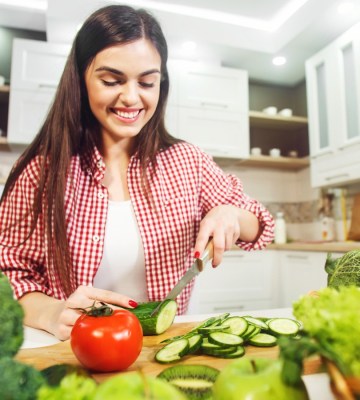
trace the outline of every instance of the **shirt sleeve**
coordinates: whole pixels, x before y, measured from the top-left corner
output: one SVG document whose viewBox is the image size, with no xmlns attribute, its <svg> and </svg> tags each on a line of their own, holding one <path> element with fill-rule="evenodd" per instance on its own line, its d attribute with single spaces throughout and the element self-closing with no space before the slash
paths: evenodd
<svg viewBox="0 0 360 400">
<path fill-rule="evenodd" d="M 223 204 L 230 204 L 251 212 L 258 218 L 261 232 L 255 242 L 247 242 L 239 240 L 235 243 L 244 250 L 260 250 L 266 247 L 273 240 L 274 234 L 274 219 L 268 210 L 258 201 L 250 197 L 244 193 L 241 180 L 236 175 L 227 174 L 213 161 L 211 157 L 201 152 L 201 169 L 200 196 L 202 207 L 203 216 L 214 207 Z"/>
<path fill-rule="evenodd" d="M 43 216 L 40 214 L 35 228 L 31 234 L 33 212 L 32 214 L 32 206 L 36 194 L 37 180 L 37 163 L 33 160 L 21 174 L 17 180 L 13 188 L 2 201 L 0 205 L 0 268 L 4 274 L 8 277 L 13 288 L 15 298 L 19 298 L 28 292 L 39 291 L 50 295 L 47 283 L 47 273 L 44 267 L 45 259 L 45 236 L 43 226 Z"/>
</svg>

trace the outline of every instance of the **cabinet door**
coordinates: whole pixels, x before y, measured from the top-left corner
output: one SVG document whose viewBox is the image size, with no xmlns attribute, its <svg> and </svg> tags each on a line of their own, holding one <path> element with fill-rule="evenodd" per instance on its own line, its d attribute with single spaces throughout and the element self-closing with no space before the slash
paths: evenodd
<svg viewBox="0 0 360 400">
<path fill-rule="evenodd" d="M 267 250 L 248 253 L 240 250 L 226 252 L 223 261 L 220 266 L 214 269 L 208 264 L 205 269 L 197 278 L 194 288 L 191 311 L 201 313 L 212 312 L 235 311 L 272 308 L 278 305 L 278 300 L 276 296 L 278 275 L 276 257 L 276 252 Z"/>
<path fill-rule="evenodd" d="M 353 145 L 356 142 L 360 142 L 360 112 L 359 114 L 360 105 L 360 23 L 348 31 L 334 42 L 334 48 L 340 82 L 340 89 L 337 98 L 339 102 L 338 113 L 338 117 L 341 123 L 341 128 L 338 133 L 341 139 L 340 148 L 342 148 Z"/>
<path fill-rule="evenodd" d="M 32 40 L 19 39 L 15 39 L 13 43 L 11 71 L 11 89 L 32 90 L 53 91 L 57 86 L 64 68 L 70 49 L 70 45 L 57 44 Z"/>
<path fill-rule="evenodd" d="M 196 62 L 182 62 L 177 65 L 179 77 L 178 96 L 179 105 L 183 107 L 195 108 L 202 108 L 220 112 L 225 111 L 233 111 L 243 113 L 248 113 L 248 76 L 246 71 L 239 70 L 210 65 L 206 65 Z"/>
<path fill-rule="evenodd" d="M 190 109 L 183 107 L 178 107 L 178 137 L 196 145 L 213 156 L 235 158 L 249 158 L 249 118 L 247 114 L 238 114 L 230 112 L 195 109 Z"/>
<path fill-rule="evenodd" d="M 339 123 L 336 117 L 338 112 L 336 105 L 336 98 L 339 85 L 337 84 L 336 64 L 332 54 L 331 47 L 327 47 L 312 58 L 306 62 L 306 77 L 310 141 L 310 151 L 312 157 L 328 153 L 332 153 L 336 147 L 336 133 L 338 133 Z"/>
<path fill-rule="evenodd" d="M 39 91 L 28 91 L 14 90 L 12 89 L 10 93 L 10 100 L 8 126 L 8 141 L 11 143 L 30 143 L 38 132 L 45 119 L 47 112 L 55 94 L 55 90 L 43 92 Z"/>
<path fill-rule="evenodd" d="M 327 274 L 324 269 L 327 253 L 320 252 L 280 251 L 280 293 L 281 299 L 280 303 L 281 307 L 291 307 L 293 302 L 297 300 L 302 296 L 313 290 L 317 290 L 327 286 Z M 335 258 L 341 255 L 334 255 Z"/>
</svg>

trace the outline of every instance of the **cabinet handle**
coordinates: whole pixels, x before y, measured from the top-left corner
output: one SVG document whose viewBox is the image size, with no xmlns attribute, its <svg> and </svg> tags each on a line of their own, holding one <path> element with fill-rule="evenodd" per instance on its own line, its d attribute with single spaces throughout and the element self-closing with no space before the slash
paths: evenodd
<svg viewBox="0 0 360 400">
<path fill-rule="evenodd" d="M 229 107 L 227 106 L 229 105 L 220 103 L 206 102 L 201 102 L 201 106 L 207 107 L 207 106 L 219 108 L 225 109 Z"/>
<path fill-rule="evenodd" d="M 328 177 L 325 178 L 326 181 L 329 181 L 340 178 L 345 178 L 349 177 L 349 174 L 347 173 L 342 173 L 344 174 L 340 174 Z"/>
<path fill-rule="evenodd" d="M 221 307 L 215 307 L 214 306 L 213 311 L 218 312 L 223 312 L 229 310 L 237 311 L 238 310 L 243 310 L 245 308 L 244 305 L 240 305 L 238 306 Z"/>
<path fill-rule="evenodd" d="M 296 259 L 307 260 L 309 257 L 305 255 L 287 255 L 286 257 L 290 259 Z"/>
</svg>

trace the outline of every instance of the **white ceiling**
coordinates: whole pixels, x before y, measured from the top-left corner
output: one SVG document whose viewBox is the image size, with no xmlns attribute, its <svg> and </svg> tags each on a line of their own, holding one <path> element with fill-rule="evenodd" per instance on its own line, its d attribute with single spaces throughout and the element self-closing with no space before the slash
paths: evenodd
<svg viewBox="0 0 360 400">
<path fill-rule="evenodd" d="M 290 86 L 296 85 L 304 79 L 304 61 L 358 21 L 360 22 L 360 0 L 351 0 L 356 8 L 348 15 L 339 15 L 336 7 L 346 0 L 165 0 L 125 0 L 120 3 L 146 8 L 158 18 L 168 39 L 170 58 L 185 58 L 181 51 L 181 42 L 188 40 L 195 41 L 198 46 L 194 55 L 186 58 L 205 61 L 248 70 L 250 79 L 265 82 Z M 0 26 L 8 26 L 47 31 L 48 41 L 71 42 L 79 25 L 92 11 L 103 5 L 116 3 L 116 0 L 0 0 Z M 271 60 L 276 55 L 287 56 L 288 62 L 280 67 L 273 66 Z M 30 9 L 30 4 L 36 8 Z"/>
</svg>

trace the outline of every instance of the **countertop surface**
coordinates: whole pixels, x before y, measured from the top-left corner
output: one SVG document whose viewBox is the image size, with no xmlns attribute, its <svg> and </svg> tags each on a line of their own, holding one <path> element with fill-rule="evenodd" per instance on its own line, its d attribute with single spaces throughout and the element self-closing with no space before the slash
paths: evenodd
<svg viewBox="0 0 360 400">
<path fill-rule="evenodd" d="M 307 375 L 303 377 L 306 386 L 308 391 L 310 400 L 336 400 L 330 389 L 328 375 L 325 373 L 319 373 L 317 374 Z M 59 342 L 55 337 L 46 332 L 31 328 L 25 326 L 25 338 L 22 349 L 48 346 Z M 291 308 L 284 308 L 282 309 L 274 309 L 250 311 L 236 313 L 235 311 L 232 315 L 247 315 L 267 317 L 293 317 Z M 197 315 L 185 315 L 176 317 L 175 322 L 192 322 L 205 320 L 211 315 L 205 314 Z"/>
<path fill-rule="evenodd" d="M 270 244 L 266 249 L 273 250 L 300 251 L 308 251 L 329 252 L 334 253 L 339 252 L 344 253 L 356 249 L 360 249 L 360 242 L 351 241 L 337 242 L 328 242 L 322 241 L 314 242 L 316 241 L 300 242 L 301 241 L 295 242 L 283 244 Z"/>
</svg>

